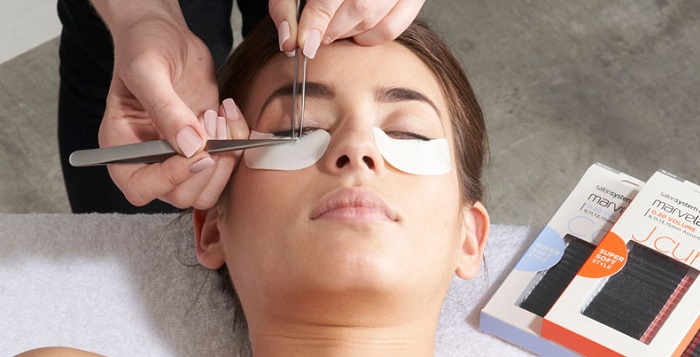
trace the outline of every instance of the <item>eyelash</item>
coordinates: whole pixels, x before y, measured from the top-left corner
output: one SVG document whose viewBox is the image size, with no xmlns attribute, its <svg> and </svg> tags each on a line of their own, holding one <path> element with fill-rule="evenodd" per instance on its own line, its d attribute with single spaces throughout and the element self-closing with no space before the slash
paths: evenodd
<svg viewBox="0 0 700 357">
<path fill-rule="evenodd" d="M 292 137 L 292 129 L 287 130 L 276 131 L 270 132 L 276 137 Z M 317 130 L 319 130 L 319 128 L 313 127 L 304 127 L 302 131 L 302 135 L 305 135 Z"/>
<path fill-rule="evenodd" d="M 390 131 L 385 133 L 392 138 L 402 140 L 416 140 L 427 141 L 432 140 L 429 138 L 415 133 L 403 131 Z"/>
<path fill-rule="evenodd" d="M 385 134 L 395 139 L 404 140 L 415 140 L 428 141 L 432 139 L 415 133 L 403 131 L 390 131 Z M 288 130 L 275 131 L 271 132 L 275 137 L 292 137 L 292 129 Z M 304 127 L 302 131 L 304 136 L 305 135 L 320 129 L 315 127 Z"/>
</svg>

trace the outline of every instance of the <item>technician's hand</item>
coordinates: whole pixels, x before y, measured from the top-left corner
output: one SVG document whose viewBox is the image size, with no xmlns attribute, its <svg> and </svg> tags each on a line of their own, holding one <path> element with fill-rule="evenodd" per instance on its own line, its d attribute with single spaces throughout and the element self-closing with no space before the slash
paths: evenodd
<svg viewBox="0 0 700 357">
<path fill-rule="evenodd" d="M 237 159 L 236 154 L 210 156 L 202 149 L 207 138 L 224 136 L 238 138 L 248 138 L 248 128 L 233 101 L 225 102 L 219 110 L 219 114 L 228 119 L 217 123 L 214 131 L 207 130 L 198 117 L 204 118 L 205 109 L 218 107 L 218 93 L 213 62 L 209 50 L 187 27 L 184 20 L 166 16 L 162 12 L 156 16 L 146 16 L 126 26 L 110 26 L 115 44 L 115 67 L 104 116 L 99 132 L 99 146 L 104 147 L 164 139 L 182 154 L 157 164 L 124 164 L 108 166 L 111 177 L 132 204 L 142 206 L 157 198 L 180 208 L 191 207 L 206 209 L 213 206 L 227 183 Z"/>
<path fill-rule="evenodd" d="M 310 58 L 315 57 L 317 50 L 321 44 L 328 44 L 336 40 L 351 37 L 360 45 L 375 45 L 394 40 L 407 28 L 416 17 L 425 0 L 378 0 L 374 1 L 358 0 L 307 0 L 297 27 L 296 14 L 296 0 L 269 0 L 270 13 L 277 27 L 281 51 L 290 52 L 298 47 L 303 49 L 303 53 Z"/>
</svg>

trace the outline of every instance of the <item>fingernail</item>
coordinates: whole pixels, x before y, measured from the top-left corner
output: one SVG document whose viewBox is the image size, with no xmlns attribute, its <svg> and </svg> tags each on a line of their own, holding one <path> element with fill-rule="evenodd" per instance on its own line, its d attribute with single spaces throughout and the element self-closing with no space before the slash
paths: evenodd
<svg viewBox="0 0 700 357">
<path fill-rule="evenodd" d="M 199 160 L 193 164 L 189 167 L 189 171 L 193 174 L 196 174 L 214 165 L 214 160 L 210 157 L 206 157 L 204 158 Z"/>
<path fill-rule="evenodd" d="M 296 55 L 296 51 L 294 50 L 292 51 L 285 52 L 285 55 L 290 58 L 292 58 Z"/>
<path fill-rule="evenodd" d="M 311 30 L 307 36 L 306 40 L 304 45 L 303 54 L 309 58 L 313 59 L 314 58 L 319 47 L 321 42 L 321 34 L 319 30 Z"/>
<path fill-rule="evenodd" d="M 215 137 L 216 135 L 217 113 L 213 110 L 207 110 L 204 114 L 204 122 L 205 128 L 209 137 Z"/>
<path fill-rule="evenodd" d="M 291 37 L 291 33 L 289 24 L 286 20 L 279 24 L 278 30 L 278 34 L 279 44 L 280 51 L 284 51 L 283 47 L 284 43 L 285 42 Z"/>
<path fill-rule="evenodd" d="M 233 99 L 229 98 L 226 98 L 222 103 L 224 110 L 227 119 L 232 120 L 236 120 L 240 119 L 239 112 L 235 103 Z"/>
<path fill-rule="evenodd" d="M 186 157 L 190 157 L 195 154 L 202 144 L 202 140 L 199 136 L 194 129 L 188 126 L 180 130 L 176 136 L 176 140 L 179 147 L 183 153 Z"/>
<path fill-rule="evenodd" d="M 228 135 L 228 129 L 226 123 L 226 119 L 223 117 L 219 116 L 218 118 L 217 116 L 217 122 L 216 129 L 217 139 L 222 140 L 227 139 Z"/>
</svg>

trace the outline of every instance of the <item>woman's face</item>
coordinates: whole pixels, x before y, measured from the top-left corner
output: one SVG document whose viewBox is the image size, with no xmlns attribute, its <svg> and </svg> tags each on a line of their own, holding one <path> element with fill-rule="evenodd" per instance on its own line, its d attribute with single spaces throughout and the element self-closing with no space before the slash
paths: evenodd
<svg viewBox="0 0 700 357">
<path fill-rule="evenodd" d="M 325 154 L 316 164 L 304 169 L 289 171 L 251 169 L 241 162 L 232 180 L 225 209 L 220 210 L 216 226 L 219 233 L 221 258 L 227 265 L 244 306 L 265 304 L 266 296 L 300 297 L 363 294 L 398 294 L 417 302 L 443 298 L 454 271 L 462 272 L 467 277 L 477 272 L 489 220 L 480 203 L 467 207 L 461 206 L 455 159 L 450 173 L 436 176 L 406 174 L 389 165 L 378 150 L 373 133 L 375 126 L 397 139 L 448 138 L 453 156 L 449 111 L 438 82 L 426 65 L 406 48 L 396 43 L 364 48 L 345 40 L 324 47 L 308 64 L 304 128 L 328 130 L 332 138 Z M 263 132 L 288 132 L 291 125 L 292 100 L 290 88 L 293 78 L 292 60 L 279 54 L 266 65 L 256 79 L 242 108 L 252 130 Z"/>
</svg>

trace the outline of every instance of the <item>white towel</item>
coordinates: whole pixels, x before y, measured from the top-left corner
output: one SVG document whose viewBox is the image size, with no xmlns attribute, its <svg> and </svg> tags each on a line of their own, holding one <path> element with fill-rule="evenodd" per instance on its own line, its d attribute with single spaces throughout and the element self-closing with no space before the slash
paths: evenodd
<svg viewBox="0 0 700 357">
<path fill-rule="evenodd" d="M 189 218 L 174 224 L 175 215 L 138 215 L 0 214 L 0 350 L 4 356 L 43 346 L 69 346 L 111 356 L 224 356 L 235 350 L 230 299 L 218 291 L 218 279 L 200 267 L 189 267 L 196 263 L 192 246 L 192 232 Z M 486 250 L 485 266 L 478 277 L 469 281 L 454 279 L 444 305 L 437 333 L 436 356 L 526 356 L 530 354 L 517 347 L 478 330 L 479 312 L 527 246 L 533 240 L 539 229 L 523 226 L 493 225 Z"/>
</svg>

